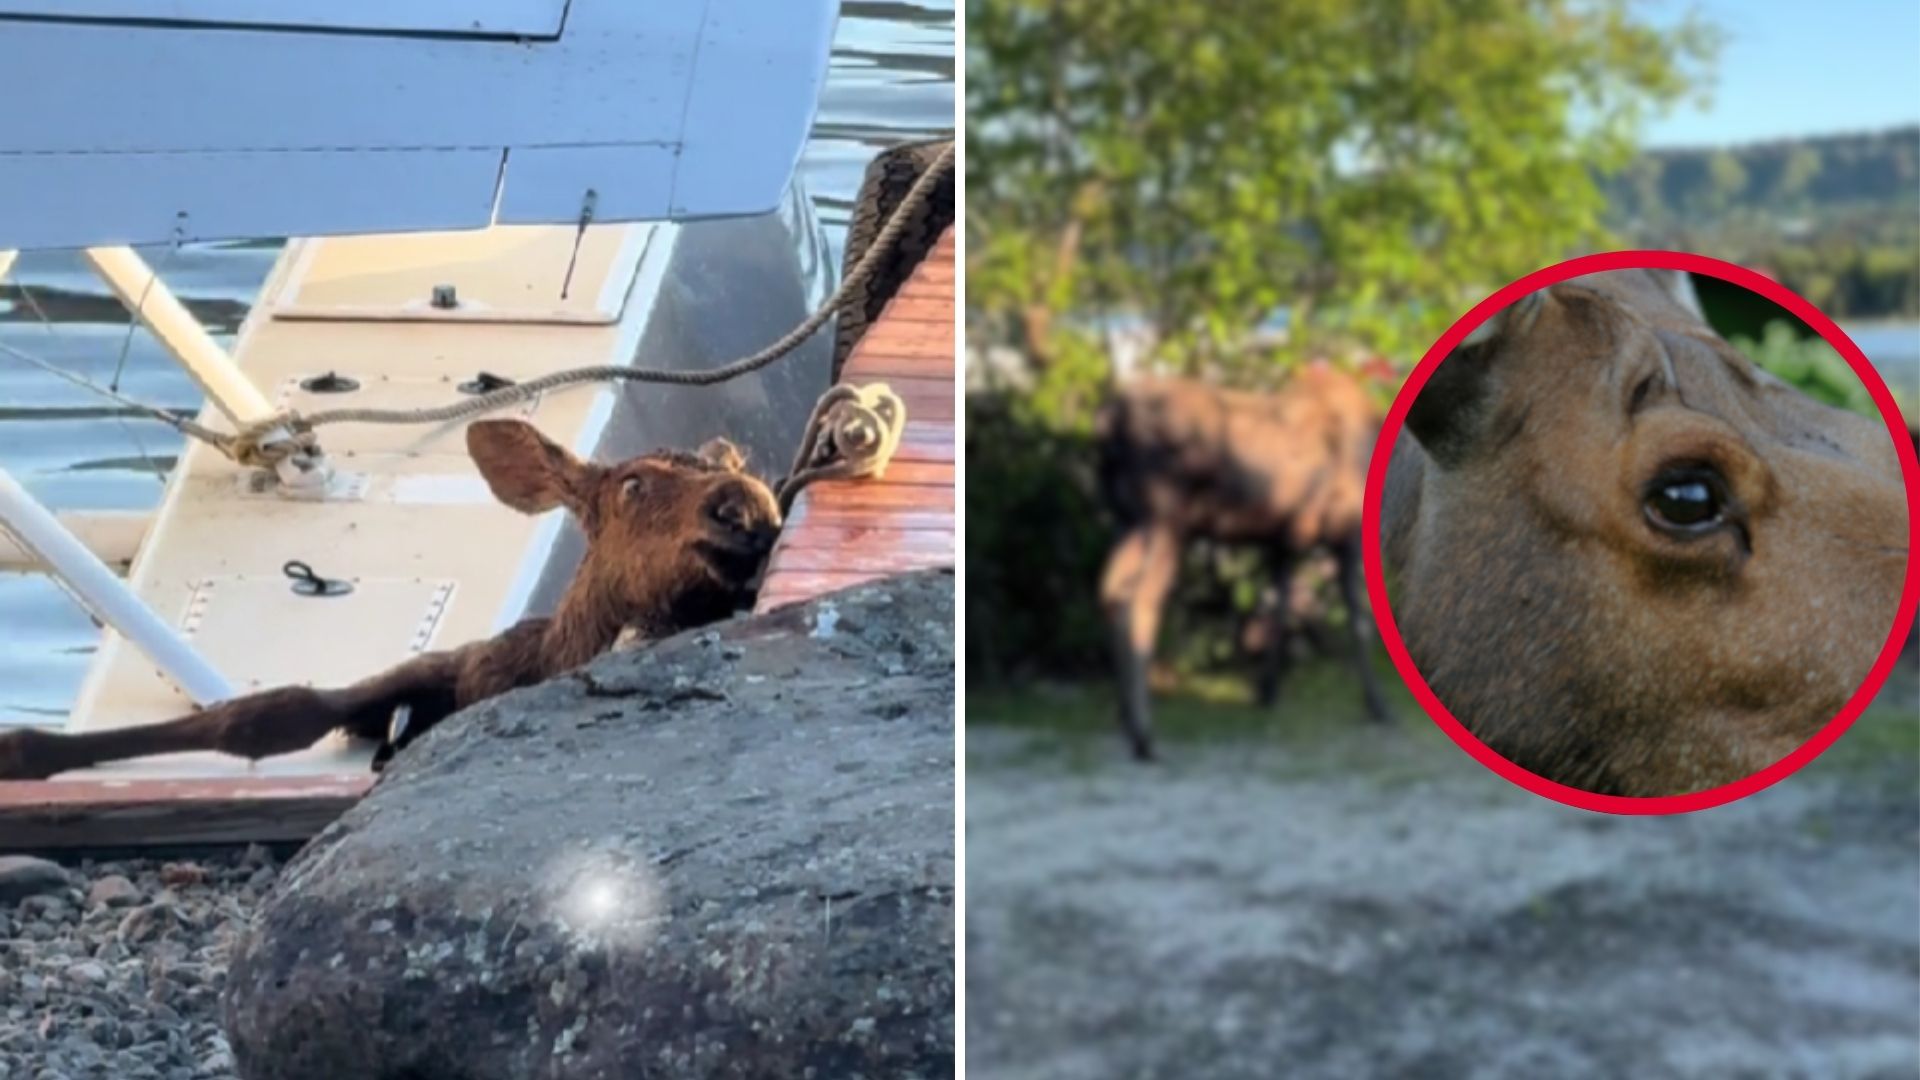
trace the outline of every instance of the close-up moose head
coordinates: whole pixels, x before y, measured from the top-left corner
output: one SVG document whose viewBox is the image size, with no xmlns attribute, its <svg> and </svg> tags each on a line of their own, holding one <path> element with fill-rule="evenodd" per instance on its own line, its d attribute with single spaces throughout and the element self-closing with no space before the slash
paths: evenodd
<svg viewBox="0 0 1920 1080">
<path fill-rule="evenodd" d="M 1411 658 L 1439 700 L 1477 737 L 1507 759 L 1549 779 L 1596 793 L 1667 796 L 1731 783 L 1784 758 L 1834 717 L 1866 679 L 1894 623 L 1908 564 L 1909 509 L 1895 445 L 1885 423 L 1818 403 L 1759 368 L 1709 327 L 1684 273 L 1625 269 L 1579 277 L 1530 294 L 1488 319 L 1439 365 L 1410 408 L 1387 473 L 1380 525 L 1392 611 Z"/>
</svg>

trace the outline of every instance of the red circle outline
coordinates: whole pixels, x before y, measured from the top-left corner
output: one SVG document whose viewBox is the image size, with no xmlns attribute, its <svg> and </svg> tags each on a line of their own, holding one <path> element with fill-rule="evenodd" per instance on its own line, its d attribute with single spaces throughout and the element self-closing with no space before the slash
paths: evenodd
<svg viewBox="0 0 1920 1080">
<path fill-rule="evenodd" d="M 1500 776 L 1542 797 L 1587 810 L 1624 815 L 1671 814 L 1707 809 L 1745 797 L 1786 778 L 1830 747 L 1863 713 L 1898 663 L 1900 651 L 1920 605 L 1920 564 L 1911 556 L 1920 545 L 1920 468 L 1902 416 L 1882 378 L 1859 349 L 1833 321 L 1801 297 L 1758 272 L 1704 255 L 1666 250 L 1628 250 L 1580 256 L 1528 274 L 1495 292 L 1456 321 L 1425 354 L 1397 395 L 1387 415 L 1369 465 L 1363 519 L 1363 556 L 1369 600 L 1382 640 L 1397 671 L 1428 715 L 1463 750 Z M 1672 269 L 1710 276 L 1761 294 L 1794 314 L 1836 349 L 1866 386 L 1894 440 L 1903 475 L 1908 505 L 1908 562 L 1898 612 L 1887 640 L 1866 680 L 1837 715 L 1814 736 L 1784 758 L 1740 780 L 1703 791 L 1673 796 L 1635 797 L 1599 794 L 1549 780 L 1504 758 L 1466 729 L 1437 698 L 1408 655 L 1393 616 L 1383 579 L 1379 516 L 1388 462 L 1410 406 L 1441 360 L 1491 315 L 1533 291 L 1588 273 L 1635 268 Z"/>
</svg>

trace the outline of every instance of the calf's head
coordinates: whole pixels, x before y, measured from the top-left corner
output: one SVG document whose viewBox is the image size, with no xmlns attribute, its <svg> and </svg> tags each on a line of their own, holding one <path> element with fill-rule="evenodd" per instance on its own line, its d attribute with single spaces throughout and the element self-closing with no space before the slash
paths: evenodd
<svg viewBox="0 0 1920 1080">
<path fill-rule="evenodd" d="M 712 440 L 695 453 L 661 450 L 609 466 L 582 462 L 524 422 L 494 420 L 472 423 L 467 436 L 469 452 L 495 496 L 513 509 L 532 514 L 563 507 L 579 522 L 587 538 L 587 550 L 565 603 L 588 601 L 625 621 L 654 622 L 662 628 L 689 626 L 726 615 L 745 599 L 780 528 L 781 516 L 769 486 L 745 471 L 741 452 L 723 439 Z"/>
<path fill-rule="evenodd" d="M 1636 270 L 1587 275 L 1532 294 L 1490 319 L 1439 365 L 1406 416 L 1417 447 L 1396 447 L 1383 519 L 1395 614 L 1413 658 L 1441 701 L 1494 750 L 1536 772 L 1585 789 L 1633 795 L 1668 795 L 1730 782 L 1774 762 L 1814 734 L 1862 683 L 1891 629 L 1906 569 L 1909 513 L 1894 444 L 1882 423 L 1816 403 L 1753 365 L 1705 324 L 1684 274 Z"/>
</svg>

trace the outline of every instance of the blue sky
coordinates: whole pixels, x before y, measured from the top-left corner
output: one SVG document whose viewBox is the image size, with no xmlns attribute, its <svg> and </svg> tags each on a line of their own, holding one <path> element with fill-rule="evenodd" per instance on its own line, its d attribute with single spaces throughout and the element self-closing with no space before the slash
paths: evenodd
<svg viewBox="0 0 1920 1080">
<path fill-rule="evenodd" d="M 1649 146 L 1718 144 L 1920 123 L 1920 0 L 1644 0 L 1641 10 L 1658 21 L 1676 19 L 1691 7 L 1722 29 L 1725 38 L 1714 74 L 1711 102 L 1706 107 L 1684 103 L 1646 128 Z"/>
</svg>

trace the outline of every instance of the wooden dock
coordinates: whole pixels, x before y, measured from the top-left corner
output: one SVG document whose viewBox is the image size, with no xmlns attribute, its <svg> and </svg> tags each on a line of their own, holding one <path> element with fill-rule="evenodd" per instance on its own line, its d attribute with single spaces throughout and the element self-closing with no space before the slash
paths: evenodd
<svg viewBox="0 0 1920 1080">
<path fill-rule="evenodd" d="M 886 382 L 903 399 L 908 417 L 901 446 L 882 478 L 814 483 L 799 495 L 773 554 L 757 610 L 766 611 L 862 582 L 916 569 L 950 567 L 955 564 L 955 406 L 957 391 L 955 356 L 955 245 L 951 226 L 851 352 L 841 377 L 844 383 Z"/>
</svg>

